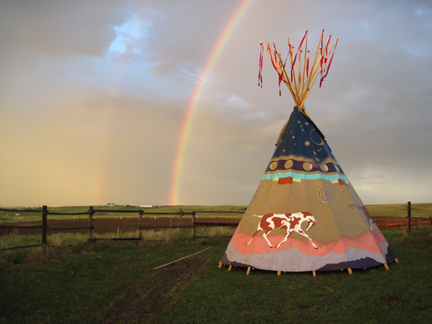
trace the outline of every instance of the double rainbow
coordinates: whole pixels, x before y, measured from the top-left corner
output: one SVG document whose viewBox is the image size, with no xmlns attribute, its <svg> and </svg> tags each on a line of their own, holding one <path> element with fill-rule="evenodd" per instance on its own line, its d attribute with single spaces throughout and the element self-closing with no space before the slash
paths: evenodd
<svg viewBox="0 0 432 324">
<path fill-rule="evenodd" d="M 184 163 L 184 154 L 187 143 L 187 139 L 195 112 L 203 89 L 205 84 L 203 80 L 206 80 L 212 71 L 225 45 L 241 19 L 249 7 L 253 0 L 243 0 L 236 9 L 221 33 L 212 49 L 210 54 L 207 60 L 190 99 L 183 122 L 179 139 L 177 146 L 172 174 L 172 180 L 170 188 L 169 203 L 170 205 L 174 205 L 178 204 L 178 195 L 181 173 Z"/>
</svg>

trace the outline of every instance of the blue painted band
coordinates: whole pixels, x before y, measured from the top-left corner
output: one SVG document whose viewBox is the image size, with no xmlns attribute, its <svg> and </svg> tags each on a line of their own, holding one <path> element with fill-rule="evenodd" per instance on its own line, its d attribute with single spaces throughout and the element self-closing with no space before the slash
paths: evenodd
<svg viewBox="0 0 432 324">
<path fill-rule="evenodd" d="M 307 174 L 297 173 L 290 171 L 289 172 L 285 172 L 281 173 L 279 172 L 271 174 L 264 174 L 262 178 L 262 180 L 271 180 L 275 178 L 284 178 L 289 177 L 308 180 L 314 180 L 321 179 L 330 181 L 334 181 L 340 179 L 345 180 L 343 181 L 348 181 L 348 178 L 339 174 L 335 174 L 331 175 L 319 173 L 313 174 Z"/>
</svg>

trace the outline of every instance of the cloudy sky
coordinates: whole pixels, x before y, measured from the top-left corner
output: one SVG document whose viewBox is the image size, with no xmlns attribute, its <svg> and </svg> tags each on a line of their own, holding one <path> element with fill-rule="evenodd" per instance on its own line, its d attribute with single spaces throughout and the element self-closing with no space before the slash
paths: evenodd
<svg viewBox="0 0 432 324">
<path fill-rule="evenodd" d="M 121 204 L 226 204 L 247 205 L 254 193 L 274 150 L 274 144 L 293 107 L 293 101 L 287 89 L 283 87 L 280 98 L 277 77 L 268 59 L 264 56 L 263 89 L 257 85 L 260 40 L 274 42 L 283 54 L 288 53 L 287 36 L 296 46 L 308 28 L 310 44 L 316 44 L 323 28 L 339 40 L 331 70 L 321 89 L 316 84 L 305 103 L 309 114 L 324 134 L 335 156 L 364 203 L 431 202 L 432 182 L 432 56 L 432 5 L 428 0 L 290 1 L 259 0 L 243 1 L 157 0 L 68 1 L 18 0 L 0 2 L 0 160 L 0 206 L 33 206 L 98 205 L 110 202 Z M 186 129 L 185 122 L 193 104 L 193 111 Z"/>
</svg>

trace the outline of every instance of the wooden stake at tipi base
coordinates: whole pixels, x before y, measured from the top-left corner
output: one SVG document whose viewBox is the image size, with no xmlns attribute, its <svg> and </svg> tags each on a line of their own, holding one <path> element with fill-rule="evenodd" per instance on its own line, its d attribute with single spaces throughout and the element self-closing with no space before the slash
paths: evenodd
<svg viewBox="0 0 432 324">
<path fill-rule="evenodd" d="M 288 38 L 288 54 L 284 60 L 276 46 L 261 42 L 261 50 L 259 64 L 258 85 L 262 87 L 263 52 L 267 53 L 274 68 L 278 75 L 279 89 L 282 82 L 287 86 L 296 106 L 281 131 L 276 143 L 276 148 L 255 193 L 220 262 L 226 265 L 246 268 L 248 276 L 251 268 L 274 271 L 279 275 L 283 272 L 311 272 L 314 277 L 318 271 L 348 270 L 350 276 L 354 270 L 384 265 L 388 269 L 388 264 L 397 260 L 391 249 L 334 156 L 323 134 L 309 116 L 304 106 L 305 101 L 318 78 L 321 86 L 330 69 L 337 45 L 338 39 L 331 45 L 331 34 L 325 41 L 323 29 L 312 61 L 308 47 L 308 30 L 296 49 Z"/>
</svg>

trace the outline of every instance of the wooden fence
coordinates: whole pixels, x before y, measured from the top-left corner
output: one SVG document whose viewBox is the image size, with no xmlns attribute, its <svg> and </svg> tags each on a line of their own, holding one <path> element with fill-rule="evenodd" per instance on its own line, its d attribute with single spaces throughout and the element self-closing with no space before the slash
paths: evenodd
<svg viewBox="0 0 432 324">
<path fill-rule="evenodd" d="M 156 227 L 156 217 L 171 215 L 178 215 L 178 224 L 177 228 L 188 228 L 192 229 L 192 239 L 201 238 L 205 238 L 202 236 L 196 236 L 196 227 L 238 227 L 238 219 L 228 222 L 207 222 L 197 219 L 196 214 L 199 212 L 185 212 L 180 209 L 178 213 L 164 213 L 144 212 L 144 210 L 102 210 L 94 209 L 91 205 L 87 212 L 71 213 L 61 213 L 49 212 L 48 207 L 44 205 L 42 209 L 34 210 L 30 209 L 20 210 L 12 210 L 15 212 L 25 213 L 26 212 L 41 212 L 42 216 L 42 220 L 41 225 L 32 226 L 20 225 L 6 225 L 0 224 L 0 232 L 6 231 L 10 234 L 15 228 L 34 229 L 41 229 L 41 244 L 23 246 L 4 249 L 0 249 L 0 251 L 41 246 L 45 246 L 48 244 L 47 239 L 47 232 L 52 231 L 79 230 L 88 230 L 88 241 L 105 240 L 108 239 L 94 238 L 94 215 L 98 213 L 133 213 L 138 214 L 138 237 L 134 238 L 113 238 L 109 240 L 143 240 L 142 230 L 165 229 L 173 228 L 172 226 L 166 227 Z M 428 226 L 432 226 L 432 217 L 426 218 L 411 218 L 411 203 L 408 201 L 407 214 L 407 218 L 391 218 L 387 220 L 379 219 L 375 220 L 376 225 L 382 230 L 405 229 L 409 231 L 413 228 Z M 54 228 L 50 228 L 47 223 L 48 215 L 63 215 L 67 216 L 74 215 L 88 215 L 88 226 L 80 227 Z M 143 227 L 143 215 L 150 216 L 155 216 L 155 227 Z M 243 211 L 199 211 L 200 214 L 236 214 L 234 213 L 243 214 Z M 183 226 L 183 217 L 190 214 L 191 221 L 189 226 Z M 0 209 L 4 211 L 11 211 L 8 209 Z"/>
<path fill-rule="evenodd" d="M 192 229 L 192 239 L 201 238 L 203 237 L 196 236 L 196 227 L 237 227 L 239 221 L 231 222 L 217 222 L 219 223 L 200 221 L 196 220 L 196 214 L 199 212 L 185 212 L 180 209 L 178 213 L 171 212 L 165 213 L 144 212 L 144 210 L 102 210 L 94 209 L 91 205 L 87 212 L 69 213 L 63 213 L 49 212 L 48 207 L 43 205 L 42 210 L 33 210 L 29 209 L 21 210 L 15 209 L 12 211 L 21 213 L 30 212 L 41 212 L 42 216 L 41 225 L 32 226 L 20 225 L 6 225 L 0 224 L 0 231 L 5 231 L 6 229 L 9 235 L 14 229 L 41 229 L 41 243 L 39 244 L 16 247 L 4 249 L 0 249 L 1 251 L 42 246 L 49 244 L 47 240 L 47 232 L 52 231 L 83 230 L 88 230 L 88 241 L 107 240 L 135 240 L 139 241 L 143 240 L 142 230 L 167 229 L 172 229 L 172 226 L 166 227 L 156 227 L 156 216 L 178 215 L 178 224 L 177 228 L 188 228 Z M 138 214 L 138 237 L 134 238 L 119 238 L 103 239 L 94 237 L 94 215 L 97 213 L 133 213 Z M 88 226 L 82 227 L 72 227 L 50 228 L 47 223 L 48 215 L 63 215 L 67 216 L 74 215 L 88 215 Z M 143 215 L 150 216 L 155 216 L 155 227 L 143 227 Z M 226 214 L 245 213 L 242 211 L 199 211 L 200 214 L 204 213 L 207 214 Z M 183 218 L 186 214 L 191 216 L 191 225 L 187 226 L 183 226 Z M 4 211 L 10 211 L 7 209 L 0 209 Z"/>
<path fill-rule="evenodd" d="M 383 219 L 375 220 L 376 225 L 378 226 L 380 230 L 408 229 L 415 228 L 427 226 L 432 226 L 432 217 L 427 218 L 423 217 L 424 218 L 402 218 L 398 219 L 394 218 L 391 218 L 387 220 Z"/>
</svg>

